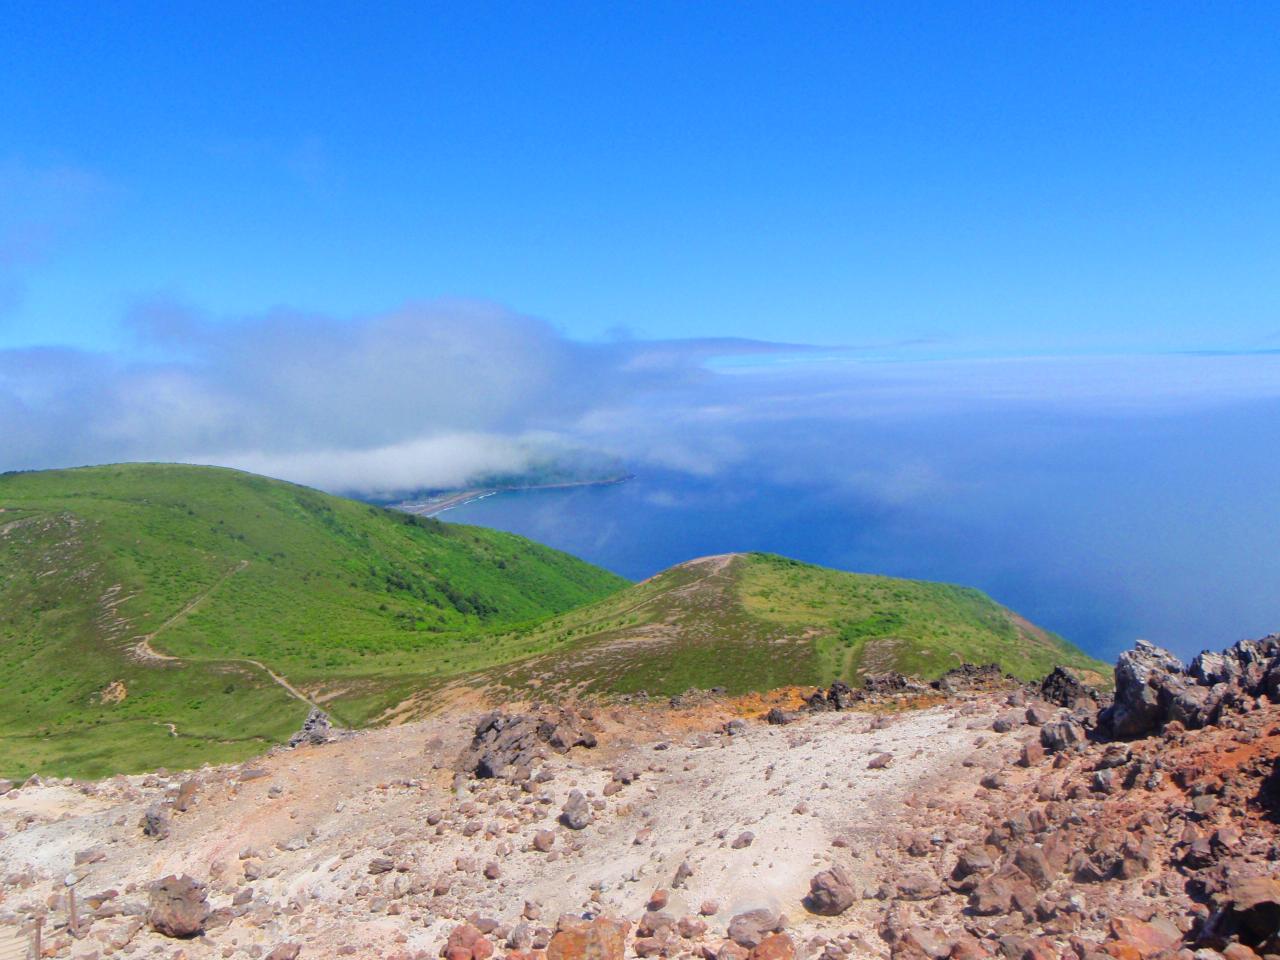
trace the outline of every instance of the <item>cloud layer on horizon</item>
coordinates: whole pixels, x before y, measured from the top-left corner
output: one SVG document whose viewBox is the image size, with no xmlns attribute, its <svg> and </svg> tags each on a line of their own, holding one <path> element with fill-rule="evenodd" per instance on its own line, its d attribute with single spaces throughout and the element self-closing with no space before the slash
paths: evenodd
<svg viewBox="0 0 1280 960">
<path fill-rule="evenodd" d="M 0 469 L 26 469 L 128 460 L 178 460 L 235 466 L 340 492 L 369 493 L 461 484 L 479 473 L 516 470 L 558 452 L 585 449 L 703 476 L 765 458 L 783 478 L 791 471 L 864 485 L 893 501 L 930 486 L 934 466 L 866 451 L 862 457 L 823 451 L 824 422 L 906 424 L 936 417 L 978 417 L 1017 410 L 1067 410 L 1086 416 L 1150 416 L 1185 409 L 1280 397 L 1280 358 L 1273 355 L 874 362 L 862 354 L 780 344 L 720 340 L 575 342 L 546 322 L 482 303 L 432 303 L 353 321 L 281 311 L 235 322 L 217 322 L 174 304 L 154 303 L 137 308 L 127 319 L 133 342 L 118 356 L 57 347 L 0 350 Z"/>
<path fill-rule="evenodd" d="M 129 319 L 132 358 L 53 347 L 0 350 L 0 431 L 6 439 L 1 467 L 23 469 L 124 460 L 186 460 L 240 466 L 333 489 L 354 491 L 461 483 L 477 471 L 517 469 L 541 450 L 568 443 L 575 423 L 599 409 L 639 402 L 649 393 L 706 378 L 699 364 L 715 348 L 700 342 L 579 344 L 559 336 L 549 324 L 483 304 L 432 304 L 350 323 L 282 311 L 236 323 L 216 323 L 173 305 L 153 304 L 136 311 Z"/>
</svg>

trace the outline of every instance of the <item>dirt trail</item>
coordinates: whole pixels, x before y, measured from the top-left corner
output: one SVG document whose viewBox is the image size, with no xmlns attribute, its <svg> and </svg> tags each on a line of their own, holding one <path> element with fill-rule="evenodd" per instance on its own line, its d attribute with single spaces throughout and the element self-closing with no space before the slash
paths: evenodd
<svg viewBox="0 0 1280 960">
<path fill-rule="evenodd" d="M 696 569 L 700 574 L 698 578 L 662 597 L 645 597 L 626 607 L 611 613 L 614 618 L 626 616 L 668 596 L 684 598 L 697 594 L 710 581 L 723 574 L 734 560 L 742 554 L 722 554 L 694 559 L 678 566 L 682 569 Z M 642 586 L 652 581 L 652 577 L 637 585 Z M 709 568 L 702 571 L 702 567 Z"/>
<path fill-rule="evenodd" d="M 255 666 L 263 671 L 278 685 L 296 699 L 315 708 L 319 709 L 319 705 L 304 693 L 295 687 L 283 676 L 277 673 L 260 661 L 249 658 L 222 658 L 215 660 L 202 660 L 198 662 L 233 663 L 245 663 Z"/>
<path fill-rule="evenodd" d="M 188 601 L 183 607 L 163 622 L 155 631 L 135 638 L 131 650 L 134 658 L 144 662 L 194 662 L 215 664 L 226 663 L 249 664 L 261 670 L 293 698 L 314 708 L 319 708 L 316 703 L 293 685 L 284 677 L 256 659 L 240 657 L 214 658 L 182 658 L 162 653 L 156 650 L 151 643 L 155 638 L 190 614 L 231 578 L 249 566 L 249 560 L 241 560 L 208 588 Z"/>
<path fill-rule="evenodd" d="M 151 646 L 151 641 L 183 619 L 197 608 L 233 576 L 248 567 L 249 560 L 242 560 L 209 587 L 191 599 L 181 608 L 162 623 L 152 632 L 136 638 L 132 649 L 136 658 L 141 660 L 164 661 L 176 661 L 180 658 L 160 653 Z"/>
</svg>

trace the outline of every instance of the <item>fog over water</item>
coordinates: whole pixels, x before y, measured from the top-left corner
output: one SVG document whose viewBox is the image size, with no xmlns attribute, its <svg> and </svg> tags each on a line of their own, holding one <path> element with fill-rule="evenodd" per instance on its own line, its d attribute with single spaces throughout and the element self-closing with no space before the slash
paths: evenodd
<svg viewBox="0 0 1280 960">
<path fill-rule="evenodd" d="M 979 587 L 1033 620 L 1108 660 L 1139 636 L 1167 645 L 1182 656 L 1280 628 L 1280 404 L 1254 402 L 1197 411 L 1120 416 L 1013 413 L 975 417 L 936 416 L 888 425 L 821 422 L 794 424 L 792 458 L 797 466 L 817 455 L 827 457 L 819 474 L 864 469 L 867 461 L 899 464 L 900 497 L 892 496 L 892 479 L 879 491 L 834 484 L 825 477 L 777 479 L 787 454 L 705 476 L 641 466 L 634 480 L 614 486 L 501 494 L 445 512 L 443 519 L 503 528 L 557 546 L 636 580 L 695 555 L 761 549 L 843 569 L 956 582 Z"/>
</svg>

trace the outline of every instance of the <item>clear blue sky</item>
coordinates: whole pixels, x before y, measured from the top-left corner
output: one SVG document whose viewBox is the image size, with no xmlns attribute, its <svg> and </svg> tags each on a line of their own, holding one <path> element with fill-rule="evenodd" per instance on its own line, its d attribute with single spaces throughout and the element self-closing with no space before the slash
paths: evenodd
<svg viewBox="0 0 1280 960">
<path fill-rule="evenodd" d="M 122 340 L 120 320 L 136 301 L 166 296 L 219 317 L 259 313 L 276 306 L 354 317 L 426 297 L 480 298 L 550 319 L 572 337 L 726 335 L 827 343 L 931 341 L 939 354 L 1280 348 L 1280 11 L 1278 3 L 664 3 L 616 4 L 33 3 L 0 1 L 0 346 L 62 342 L 111 349 Z"/>
</svg>

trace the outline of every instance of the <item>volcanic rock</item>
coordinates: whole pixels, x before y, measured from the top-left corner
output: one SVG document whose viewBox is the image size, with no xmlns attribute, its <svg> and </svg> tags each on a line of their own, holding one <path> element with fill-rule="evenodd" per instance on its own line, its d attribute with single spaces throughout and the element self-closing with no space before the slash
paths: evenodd
<svg viewBox="0 0 1280 960">
<path fill-rule="evenodd" d="M 806 905 L 813 913 L 825 915 L 839 915 L 852 906 L 856 898 L 856 894 L 849 877 L 842 867 L 837 865 L 816 874 L 810 881 L 810 892 Z"/>
<path fill-rule="evenodd" d="M 560 820 L 563 825 L 573 830 L 582 830 L 591 823 L 594 818 L 594 812 L 582 791 L 575 789 L 570 793 L 562 809 Z"/>
<path fill-rule="evenodd" d="M 598 744 L 597 736 L 587 727 L 586 716 L 568 707 L 541 716 L 530 714 L 511 714 L 495 711 L 485 715 L 477 723 L 471 745 L 462 760 L 462 768 L 480 778 L 508 777 L 546 757 L 549 749 L 557 753 L 565 753 L 577 746 L 592 748 Z"/>
<path fill-rule="evenodd" d="M 152 885 L 147 918 L 152 929 L 166 936 L 177 938 L 190 937 L 202 931 L 210 913 L 205 886 L 186 874 L 179 876 L 170 875 Z"/>
<path fill-rule="evenodd" d="M 727 931 L 728 938 L 740 946 L 751 949 L 759 945 L 767 935 L 781 929 L 781 918 L 779 912 L 766 906 L 736 914 L 730 921 Z"/>
<path fill-rule="evenodd" d="M 319 745 L 329 742 L 333 737 L 333 728 L 329 715 L 318 708 L 313 707 L 304 721 L 301 727 L 290 739 L 287 745 L 291 748 L 295 748 L 304 744 Z"/>
</svg>

